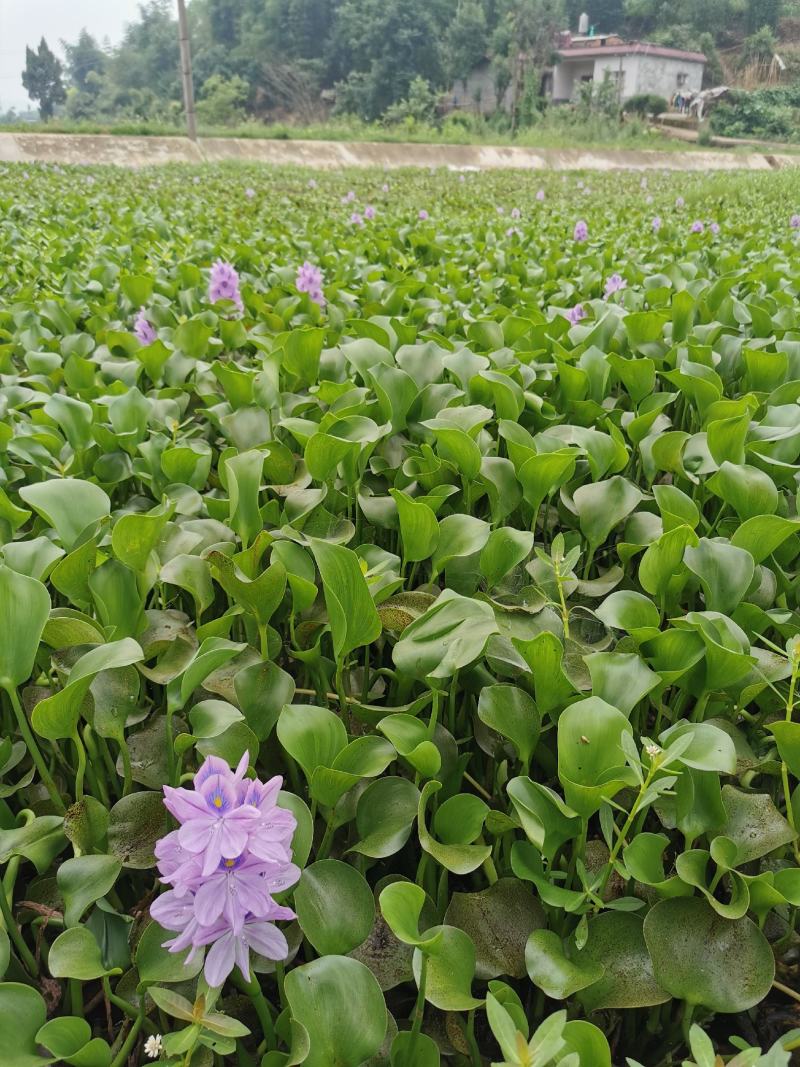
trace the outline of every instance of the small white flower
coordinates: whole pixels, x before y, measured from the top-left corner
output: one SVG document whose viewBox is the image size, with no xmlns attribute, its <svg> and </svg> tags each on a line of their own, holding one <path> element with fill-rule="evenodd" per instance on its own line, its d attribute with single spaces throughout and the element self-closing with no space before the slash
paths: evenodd
<svg viewBox="0 0 800 1067">
<path fill-rule="evenodd" d="M 657 745 L 653 743 L 645 746 L 645 750 L 646 754 L 652 758 L 660 754 L 661 748 Z"/>
<path fill-rule="evenodd" d="M 160 1055 L 163 1049 L 163 1042 L 161 1034 L 156 1034 L 147 1038 L 144 1047 L 144 1051 L 147 1056 L 152 1059 L 157 1059 Z"/>
</svg>

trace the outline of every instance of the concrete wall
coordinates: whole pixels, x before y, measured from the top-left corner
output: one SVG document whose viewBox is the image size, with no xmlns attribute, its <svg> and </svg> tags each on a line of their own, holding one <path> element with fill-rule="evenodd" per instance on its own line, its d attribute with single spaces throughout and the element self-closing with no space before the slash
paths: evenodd
<svg viewBox="0 0 800 1067">
<path fill-rule="evenodd" d="M 637 93 L 654 93 L 669 100 L 679 88 L 685 93 L 696 93 L 701 90 L 704 65 L 702 63 L 675 59 L 670 59 L 643 54 L 634 57 L 638 62 Z M 678 86 L 678 74 L 687 74 L 684 85 Z"/>
<path fill-rule="evenodd" d="M 702 151 L 540 149 L 515 146 L 455 145 L 216 138 L 193 144 L 185 138 L 128 137 L 105 135 L 16 134 L 0 132 L 0 163 L 85 165 L 92 164 L 143 167 L 166 163 L 233 162 L 307 166 L 311 171 L 365 166 L 389 168 L 416 167 L 445 167 L 455 169 L 602 170 L 665 170 L 688 171 L 725 170 L 763 170 L 800 166 L 800 155 Z"/>
<path fill-rule="evenodd" d="M 500 108 L 509 107 L 510 90 L 507 89 L 502 101 L 498 102 L 491 65 L 487 62 L 476 67 L 466 79 L 458 79 L 446 96 L 446 103 L 449 109 L 481 113 L 485 115 L 492 114 Z"/>
</svg>

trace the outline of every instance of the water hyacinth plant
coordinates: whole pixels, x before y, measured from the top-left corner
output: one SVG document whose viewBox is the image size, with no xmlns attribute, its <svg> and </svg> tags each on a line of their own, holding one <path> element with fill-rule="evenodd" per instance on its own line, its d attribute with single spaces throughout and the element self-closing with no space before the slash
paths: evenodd
<svg viewBox="0 0 800 1067">
<path fill-rule="evenodd" d="M 785 1067 L 797 1050 L 800 767 L 798 730 L 800 286 L 793 172 L 706 174 L 592 174 L 401 172 L 330 172 L 211 166 L 119 170 L 0 165 L 0 248 L 9 265 L 0 306 L 0 1055 L 1 1066 L 342 1067 L 720 1067 Z M 369 226 L 350 225 L 351 211 L 373 204 Z M 586 232 L 574 240 L 577 197 Z"/>
</svg>

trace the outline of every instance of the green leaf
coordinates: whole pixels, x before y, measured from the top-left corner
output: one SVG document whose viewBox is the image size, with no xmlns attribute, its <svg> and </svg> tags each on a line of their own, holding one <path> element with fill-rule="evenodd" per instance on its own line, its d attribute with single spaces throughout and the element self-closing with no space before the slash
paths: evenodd
<svg viewBox="0 0 800 1067">
<path fill-rule="evenodd" d="M 295 910 L 303 933 L 320 955 L 344 955 L 359 946 L 369 935 L 374 920 L 375 906 L 372 891 L 363 876 L 351 866 L 338 860 L 320 860 L 305 869 L 294 891 Z"/>
<path fill-rule="evenodd" d="M 536 930 L 529 937 L 525 952 L 526 968 L 531 981 L 549 997 L 553 999 L 563 1000 L 601 979 L 604 972 L 603 964 L 578 954 L 575 958 L 569 958 L 558 934 L 548 930 Z"/>
<path fill-rule="evenodd" d="M 342 546 L 311 538 L 310 547 L 320 572 L 331 631 L 336 662 L 342 663 L 351 652 L 376 640 L 383 629 L 357 555 L 353 551 Z"/>
<path fill-rule="evenodd" d="M 117 857 L 102 855 L 86 855 L 66 860 L 59 866 L 57 874 L 57 885 L 65 906 L 64 917 L 67 927 L 74 927 L 80 920 L 89 905 L 104 896 L 112 889 L 121 870 L 121 865 Z"/>
<path fill-rule="evenodd" d="M 430 608 L 405 628 L 393 651 L 394 662 L 399 670 L 413 677 L 443 679 L 480 657 L 490 636 L 500 631 L 493 612 L 488 604 L 461 595 L 450 589 L 445 589 Z"/>
<path fill-rule="evenodd" d="M 27 485 L 20 488 L 20 497 L 45 519 L 48 524 L 54 528 L 64 548 L 69 551 L 73 548 L 83 531 L 96 522 L 110 514 L 110 501 L 107 494 L 98 486 L 90 482 L 73 478 L 61 478 Z"/>
<path fill-rule="evenodd" d="M 631 513 L 645 496 L 633 483 L 620 476 L 615 476 L 610 479 L 582 486 L 574 491 L 573 500 L 579 518 L 581 530 L 591 546 L 596 547 L 604 543 L 611 530 Z"/>
<path fill-rule="evenodd" d="M 703 900 L 695 898 L 676 898 L 659 902 L 644 919 L 644 937 L 652 960 L 655 979 L 670 995 L 716 1012 L 731 1013 L 745 1011 L 757 1004 L 769 993 L 775 974 L 775 961 L 768 942 L 755 924 L 748 918 L 730 920 L 722 918 Z"/>
<path fill-rule="evenodd" d="M 541 728 L 541 718 L 534 702 L 530 696 L 521 689 L 510 685 L 494 685 L 484 687 L 481 691 L 477 712 L 482 722 L 512 742 L 522 766 L 527 768 L 539 739 Z"/>
<path fill-rule="evenodd" d="M 302 1062 L 308 1067 L 357 1067 L 377 1052 L 383 1043 L 387 1026 L 387 1014 L 383 995 L 375 978 L 363 964 L 348 957 L 329 955 L 291 970 L 285 980 L 286 997 L 294 1020 L 306 1031 L 310 1047 L 308 1054 Z"/>
<path fill-rule="evenodd" d="M 439 525 L 434 512 L 426 503 L 414 500 L 401 490 L 391 489 L 390 494 L 396 502 L 401 535 L 403 559 L 409 562 L 417 562 L 429 558 L 436 548 L 439 538 Z"/>
<path fill-rule="evenodd" d="M 5 566 L 0 566 L 0 688 L 10 689 L 27 681 L 30 676 L 43 631 L 50 612 L 50 598 L 44 585 L 34 579 L 18 574 Z"/>
<path fill-rule="evenodd" d="M 51 975 L 56 978 L 68 978 L 89 981 L 115 972 L 115 969 L 108 970 L 103 963 L 99 946 L 93 934 L 84 926 L 79 925 L 66 930 L 57 937 L 49 949 L 48 964 Z"/>
<path fill-rule="evenodd" d="M 425 992 L 425 1000 L 444 1011 L 469 1011 L 483 1003 L 472 996 L 471 989 L 475 968 L 475 947 L 468 935 L 461 930 L 451 926 L 437 926 L 428 931 L 427 936 L 441 936 L 428 959 Z M 423 950 L 416 947 L 413 958 L 414 977 L 419 988 L 421 977 Z"/>
<path fill-rule="evenodd" d="M 580 954 L 580 962 L 591 961 L 604 969 L 601 977 L 581 993 L 580 999 L 586 1011 L 648 1007 L 666 1002 L 670 997 L 659 985 L 654 977 L 652 965 L 643 934 L 643 918 L 637 914 L 609 910 L 589 920 L 587 942 Z"/>
</svg>

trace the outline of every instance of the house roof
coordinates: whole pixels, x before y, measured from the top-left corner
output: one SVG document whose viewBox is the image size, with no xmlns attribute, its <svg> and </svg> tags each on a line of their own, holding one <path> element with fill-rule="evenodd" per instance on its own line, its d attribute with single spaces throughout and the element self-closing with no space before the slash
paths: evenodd
<svg viewBox="0 0 800 1067">
<path fill-rule="evenodd" d="M 557 54 L 561 60 L 597 58 L 601 55 L 630 55 L 634 54 L 649 55 L 663 58 L 683 60 L 688 62 L 705 63 L 707 58 L 703 53 L 683 50 L 640 42 L 583 47 L 569 47 L 558 49 Z"/>
</svg>

